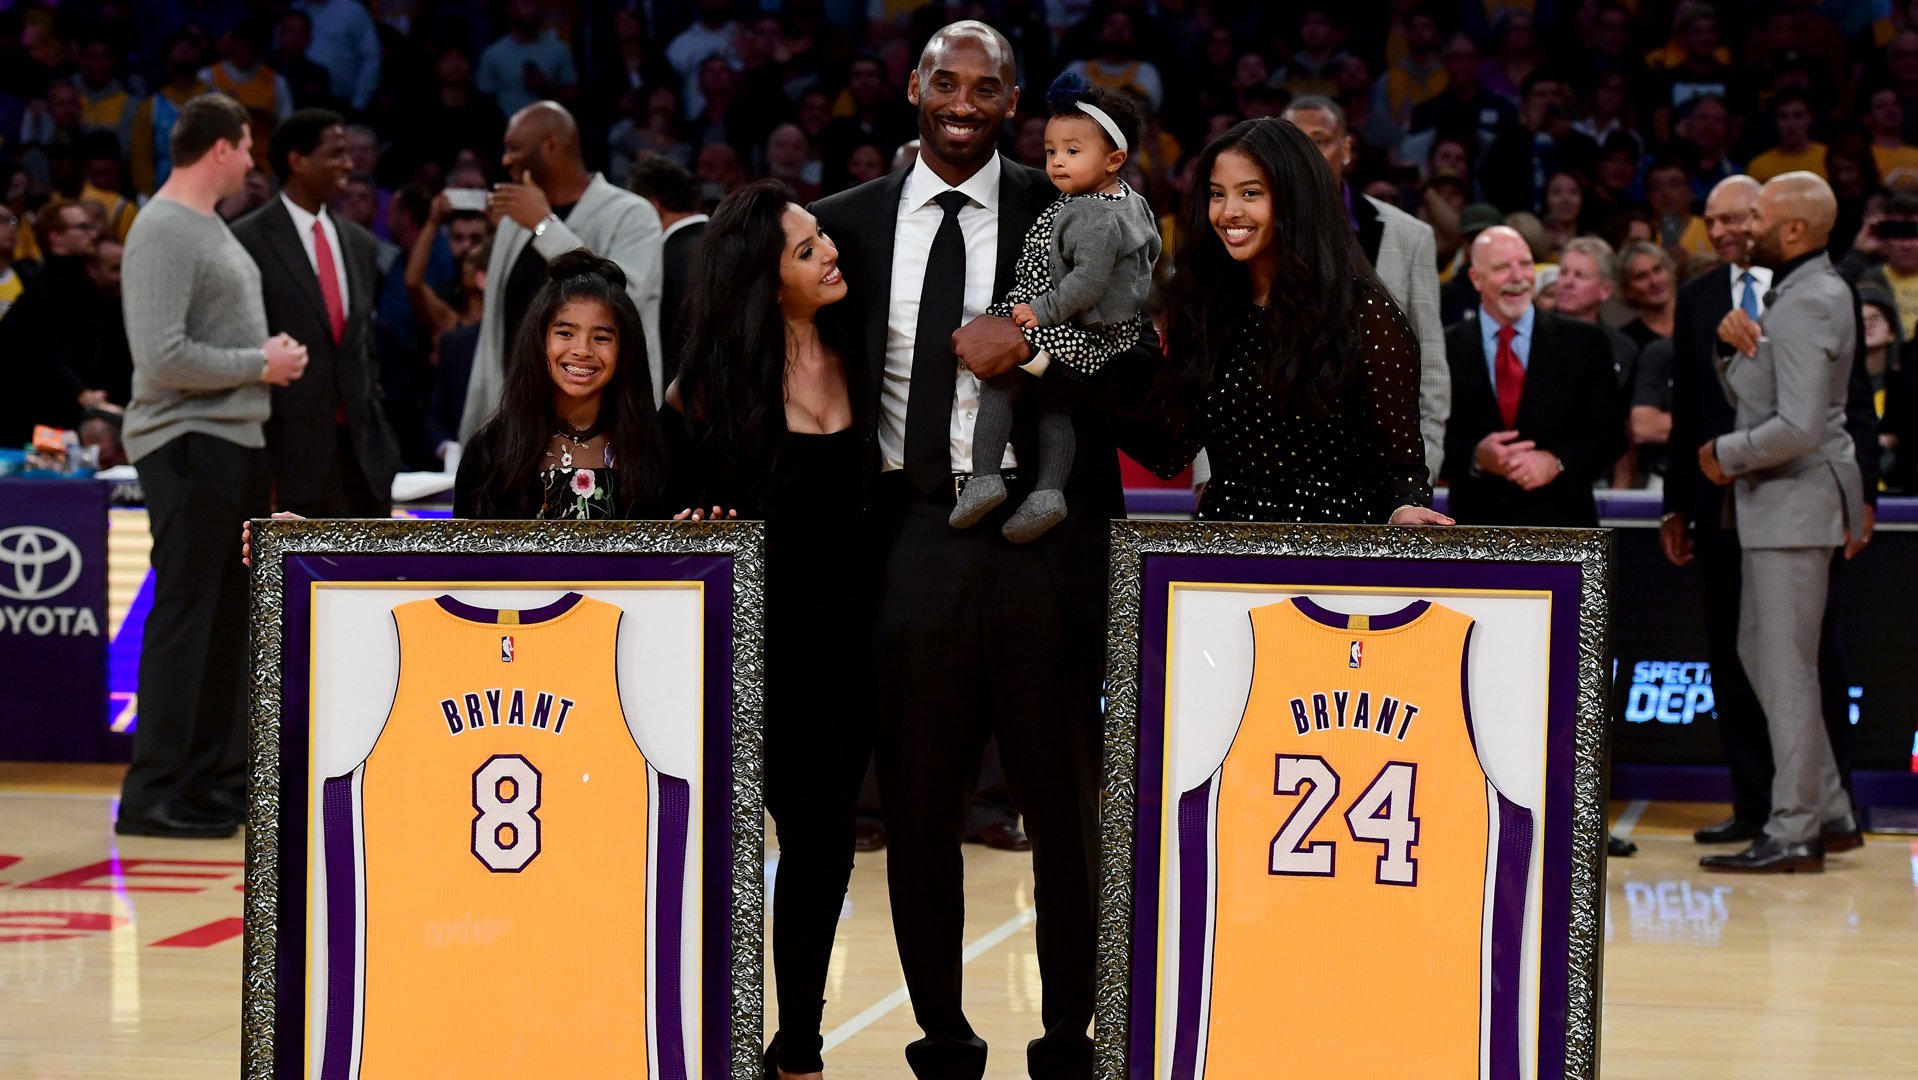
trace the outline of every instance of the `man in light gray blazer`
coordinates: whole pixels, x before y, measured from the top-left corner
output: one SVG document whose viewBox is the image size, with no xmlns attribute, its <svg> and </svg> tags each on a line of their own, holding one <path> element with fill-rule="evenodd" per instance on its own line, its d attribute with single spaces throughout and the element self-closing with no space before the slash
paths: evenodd
<svg viewBox="0 0 1918 1080">
<path fill-rule="evenodd" d="M 1354 152 L 1343 109 L 1327 97 L 1309 96 L 1296 99 L 1281 116 L 1312 138 L 1340 180 L 1347 211 L 1358 240 L 1379 278 L 1405 313 L 1421 345 L 1420 424 L 1430 476 L 1435 480 L 1443 461 L 1445 428 L 1451 412 L 1451 384 L 1440 312 L 1434 235 L 1430 226 L 1389 203 L 1356 192 L 1344 181 Z"/>
<path fill-rule="evenodd" d="M 628 292 L 641 312 L 654 404 L 662 401 L 663 375 L 659 320 L 663 273 L 663 231 L 657 212 L 648 201 L 585 169 L 575 118 L 557 102 L 542 101 L 519 111 L 505 132 L 502 163 L 511 181 L 496 185 L 489 197 L 489 213 L 499 222 L 488 265 L 480 331 L 459 432 L 462 443 L 487 421 L 499 405 L 504 381 L 504 358 L 520 321 L 545 277 L 548 261 L 581 247 L 618 264 L 626 275 Z"/>
<path fill-rule="evenodd" d="M 1866 540 L 1862 480 L 1845 419 L 1856 334 L 1853 296 L 1824 251 L 1838 210 L 1827 181 L 1809 172 L 1791 172 L 1764 185 L 1751 222 L 1752 260 L 1774 272 L 1761 323 L 1735 309 L 1721 325 L 1721 337 L 1736 348 L 1718 358 L 1718 377 L 1736 411 L 1735 428 L 1698 448 L 1699 467 L 1709 481 L 1733 487 L 1732 511 L 1743 551 L 1738 652 L 1765 712 L 1775 765 L 1771 813 L 1763 834 L 1743 853 L 1704 857 L 1705 868 L 1749 872 L 1821 871 L 1826 857 L 1822 832 L 1857 832 L 1823 723 L 1817 658 L 1834 548 L 1854 553 Z"/>
</svg>

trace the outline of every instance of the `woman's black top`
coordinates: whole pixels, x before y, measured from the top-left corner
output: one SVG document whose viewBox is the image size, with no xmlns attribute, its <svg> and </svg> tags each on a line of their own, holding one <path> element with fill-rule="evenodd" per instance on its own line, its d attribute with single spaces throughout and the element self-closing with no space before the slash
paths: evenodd
<svg viewBox="0 0 1918 1080">
<path fill-rule="evenodd" d="M 1200 401 L 1174 403 L 1166 433 L 1126 441 L 1135 459 L 1166 479 L 1177 475 L 1204 447 L 1213 469 L 1197 513 L 1204 520 L 1384 524 L 1401 505 L 1429 506 L 1431 494 L 1419 425 L 1420 345 L 1403 313 L 1385 290 L 1370 283 L 1360 286 L 1357 331 L 1364 341 L 1360 372 L 1336 397 L 1324 417 L 1308 416 L 1293 401 L 1283 404 L 1259 384 L 1270 346 L 1260 324 L 1258 309 L 1248 304 L 1238 315 L 1229 344 Z"/>
<path fill-rule="evenodd" d="M 482 498 L 480 486 L 493 467 L 493 452 L 480 437 L 466 443 L 455 480 L 453 517 L 465 519 L 542 520 L 590 520 L 651 519 L 671 516 L 665 501 L 652 500 L 627 510 L 623 509 L 620 469 L 614 466 L 564 468 L 548 466 L 535 473 L 523 490 Z"/>
</svg>

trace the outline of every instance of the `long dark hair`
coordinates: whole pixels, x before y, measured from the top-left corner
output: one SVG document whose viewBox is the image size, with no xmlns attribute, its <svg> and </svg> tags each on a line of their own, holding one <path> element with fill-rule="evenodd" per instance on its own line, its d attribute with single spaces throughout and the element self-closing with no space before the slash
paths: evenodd
<svg viewBox="0 0 1918 1080">
<path fill-rule="evenodd" d="M 720 489 L 697 497 L 706 501 L 719 494 L 756 511 L 765 494 L 785 429 L 786 326 L 779 302 L 780 260 L 787 243 L 782 218 L 796 197 L 783 182 L 769 179 L 748 183 L 725 197 L 715 209 L 700 238 L 699 257 L 694 261 L 679 325 L 684 328 L 679 385 L 686 430 L 697 460 L 686 463 Z M 834 320 L 821 314 L 817 321 L 824 343 L 846 358 Z"/>
<path fill-rule="evenodd" d="M 1175 253 L 1168 308 L 1168 363 L 1161 373 L 1160 392 L 1163 402 L 1190 402 L 1207 389 L 1252 299 L 1249 270 L 1229 256 L 1208 217 L 1210 175 L 1217 158 L 1227 150 L 1243 154 L 1255 163 L 1268 181 L 1272 236 L 1268 244 L 1278 263 L 1266 305 L 1259 315 L 1265 358 L 1259 369 L 1259 387 L 1279 404 L 1321 418 L 1358 374 L 1363 349 L 1358 330 L 1358 308 L 1366 291 L 1386 295 L 1357 241 L 1331 171 L 1312 141 L 1288 120 L 1260 119 L 1241 122 L 1206 146 L 1198 163 L 1182 229 L 1184 239 Z"/>
<path fill-rule="evenodd" d="M 598 302 L 612 313 L 619 335 L 619 351 L 613 375 L 602 392 L 599 420 L 618 475 L 616 513 L 621 518 L 649 516 L 662 506 L 667 468 L 652 395 L 650 366 L 640 313 L 626 290 L 626 275 L 616 263 L 580 248 L 551 260 L 546 281 L 534 296 L 511 344 L 506 358 L 501 406 L 472 438 L 488 466 L 476 489 L 476 514 L 483 518 L 532 518 L 542 505 L 535 478 L 556 430 L 555 389 L 547 366 L 546 333 L 562 307 L 571 302 Z"/>
</svg>

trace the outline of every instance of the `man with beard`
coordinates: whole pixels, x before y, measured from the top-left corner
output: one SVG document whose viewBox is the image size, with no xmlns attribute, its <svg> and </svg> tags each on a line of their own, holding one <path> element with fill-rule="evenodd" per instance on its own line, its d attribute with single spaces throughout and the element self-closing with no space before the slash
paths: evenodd
<svg viewBox="0 0 1918 1080">
<path fill-rule="evenodd" d="M 510 180 L 495 185 L 489 197 L 489 212 L 498 222 L 487 270 L 480 336 L 460 427 L 461 441 L 471 436 L 498 407 L 504 381 L 502 357 L 546 276 L 548 261 L 580 247 L 617 263 L 626 276 L 628 292 L 641 312 L 654 401 L 663 400 L 663 355 L 658 330 L 663 268 L 663 232 L 658 214 L 649 202 L 587 170 L 582 154 L 579 129 L 571 113 L 556 101 L 542 101 L 517 112 L 507 127 L 501 164 Z"/>
<path fill-rule="evenodd" d="M 1444 476 L 1451 483 L 1451 515 L 1462 525 L 1595 527 L 1599 524 L 1591 485 L 1610 468 L 1624 447 L 1624 434 L 1611 346 L 1598 327 L 1537 310 L 1533 303 L 1534 268 L 1528 244 L 1514 229 L 1495 225 L 1472 244 L 1470 278 L 1480 295 L 1479 312 L 1447 331 L 1446 342 L 1452 381 L 1452 414 L 1447 428 Z"/>
<path fill-rule="evenodd" d="M 269 330 L 307 343 L 310 368 L 298 383 L 274 389 L 272 415 L 265 430 L 277 508 L 310 517 L 385 517 L 391 513 L 391 481 L 398 464 L 398 447 L 381 408 L 371 323 L 378 279 L 376 239 L 361 226 L 330 213 L 327 204 L 345 182 L 351 165 L 342 116 L 326 110 L 301 110 L 278 125 L 270 142 L 270 163 L 283 188 L 278 198 L 236 222 L 232 231 L 260 268 Z"/>
<path fill-rule="evenodd" d="M 1070 326 L 1024 333 L 1009 320 L 982 314 L 1009 287 L 1022 236 L 1057 192 L 1042 173 L 999 157 L 994 144 L 1021 100 L 1011 48 L 1003 36 L 980 22 L 948 24 L 930 39 L 908 84 L 908 100 L 918 108 L 919 155 L 912 166 L 814 204 L 822 230 L 835 238 L 849 295 L 843 305 L 863 336 L 867 377 L 854 391 L 856 416 L 877 418 L 871 436 L 874 517 L 882 539 L 880 595 L 875 630 L 876 756 L 889 833 L 888 878 L 898 950 L 922 1038 L 906 1048 L 907 1061 L 917 1077 L 978 1080 L 987 1054 L 960 1005 L 964 896 L 960 834 L 972 777 L 988 734 L 997 736 L 1008 785 L 1025 816 L 1037 886 L 1044 1036 L 1028 1044 L 1027 1069 L 1033 1078 L 1091 1077 L 1093 984 L 1100 685 L 1105 619 L 1106 518 L 1124 516 L 1113 439 L 1099 402 L 1137 403 L 1160 360 L 1156 339 L 1112 358 L 1094 379 L 1078 380 L 1048 352 L 1068 355 L 1084 332 Z M 1065 382 L 1079 449 L 1065 497 L 1072 515 L 1034 543 L 1013 545 L 998 530 L 1031 483 L 1017 471 L 1034 453 L 1030 417 L 1021 418 L 1002 464 L 1011 494 L 978 530 L 954 530 L 946 523 L 959 489 L 969 477 L 980 381 L 1015 369 Z M 779 1062 L 789 1072 L 817 1068 L 816 1059 Z"/>
<path fill-rule="evenodd" d="M 1772 755 L 1763 712 L 1738 654 L 1742 554 L 1737 530 L 1725 522 L 1726 490 L 1703 481 L 1693 448 L 1733 430 L 1736 415 L 1717 379 L 1717 327 L 1733 310 L 1762 319 L 1774 281 L 1772 269 L 1752 262 L 1749 223 L 1762 186 L 1753 178 L 1738 175 L 1719 183 L 1706 202 L 1706 218 L 1721 264 L 1685 284 L 1678 293 L 1673 346 L 1671 446 L 1678 449 L 1668 466 L 1660 542 L 1667 560 L 1680 567 L 1695 562 L 1702 576 L 1707 653 L 1711 665 L 1717 725 L 1734 791 L 1730 818 L 1695 830 L 1694 839 L 1703 844 L 1748 843 L 1761 837 L 1771 809 Z M 1843 782 L 1850 721 L 1843 659 L 1838 647 L 1834 613 L 1828 609 L 1820 642 L 1819 665 L 1826 730 Z M 1854 366 L 1847 425 L 1857 446 L 1868 520 L 1875 495 L 1875 413 L 1862 353 Z M 1827 852 L 1847 850 L 1853 835 L 1833 828 L 1824 836 Z"/>
<path fill-rule="evenodd" d="M 1752 262 L 1771 269 L 1773 281 L 1762 324 L 1741 309 L 1728 314 L 1719 332 L 1737 351 L 1719 356 L 1716 375 L 1735 411 L 1734 428 L 1697 448 L 1698 465 L 1706 481 L 1730 487 L 1742 558 L 1738 653 L 1765 715 L 1774 766 L 1770 812 L 1763 832 L 1744 852 L 1701 859 L 1707 869 L 1749 872 L 1823 871 L 1829 832 L 1843 835 L 1845 847 L 1854 846 L 1858 831 L 1824 724 L 1818 660 L 1834 550 L 1855 554 L 1868 537 L 1861 471 L 1845 420 L 1857 340 L 1856 300 L 1824 252 L 1838 209 L 1831 187 L 1815 174 L 1792 171 L 1765 184 L 1749 223 Z"/>
</svg>

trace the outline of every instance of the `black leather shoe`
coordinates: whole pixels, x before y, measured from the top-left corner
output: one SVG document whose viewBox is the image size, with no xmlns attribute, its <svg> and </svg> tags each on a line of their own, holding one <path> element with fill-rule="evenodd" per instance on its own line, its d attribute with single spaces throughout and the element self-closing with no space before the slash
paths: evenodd
<svg viewBox="0 0 1918 1080">
<path fill-rule="evenodd" d="M 1864 843 L 1864 836 L 1854 819 L 1848 817 L 1840 821 L 1824 823 L 1821 829 L 1821 839 L 1826 854 L 1847 852 L 1862 847 Z"/>
<path fill-rule="evenodd" d="M 206 811 L 237 821 L 243 822 L 247 815 L 247 804 L 244 787 L 233 789 L 216 789 L 199 801 Z"/>
<path fill-rule="evenodd" d="M 1787 844 L 1766 836 L 1755 841 L 1745 850 L 1736 854 L 1706 856 L 1700 859 L 1701 867 L 1710 870 L 1751 873 L 1823 872 L 1825 850 L 1821 841 Z"/>
<path fill-rule="evenodd" d="M 1017 852 L 1026 852 L 1031 850 L 1031 843 L 1027 835 L 1015 825 L 993 824 L 981 830 L 975 839 L 991 849 Z"/>
<path fill-rule="evenodd" d="M 1608 835 L 1607 842 L 1607 852 L 1609 857 L 1631 857 L 1637 853 L 1637 845 L 1633 842 L 1614 835 Z"/>
<path fill-rule="evenodd" d="M 234 836 L 238 830 L 238 824 L 226 817 L 208 814 L 177 806 L 162 806 L 144 815 L 130 816 L 123 813 L 115 822 L 115 833 L 121 835 L 189 839 L 222 839 Z"/>
<path fill-rule="evenodd" d="M 856 852 L 873 852 L 885 848 L 887 843 L 887 835 L 884 827 L 876 823 L 862 821 L 855 824 L 855 839 L 854 848 Z"/>
<path fill-rule="evenodd" d="M 1746 821 L 1733 816 L 1716 824 L 1696 829 L 1693 835 L 1696 842 L 1704 844 L 1749 843 L 1763 836 L 1763 823 Z"/>
</svg>

